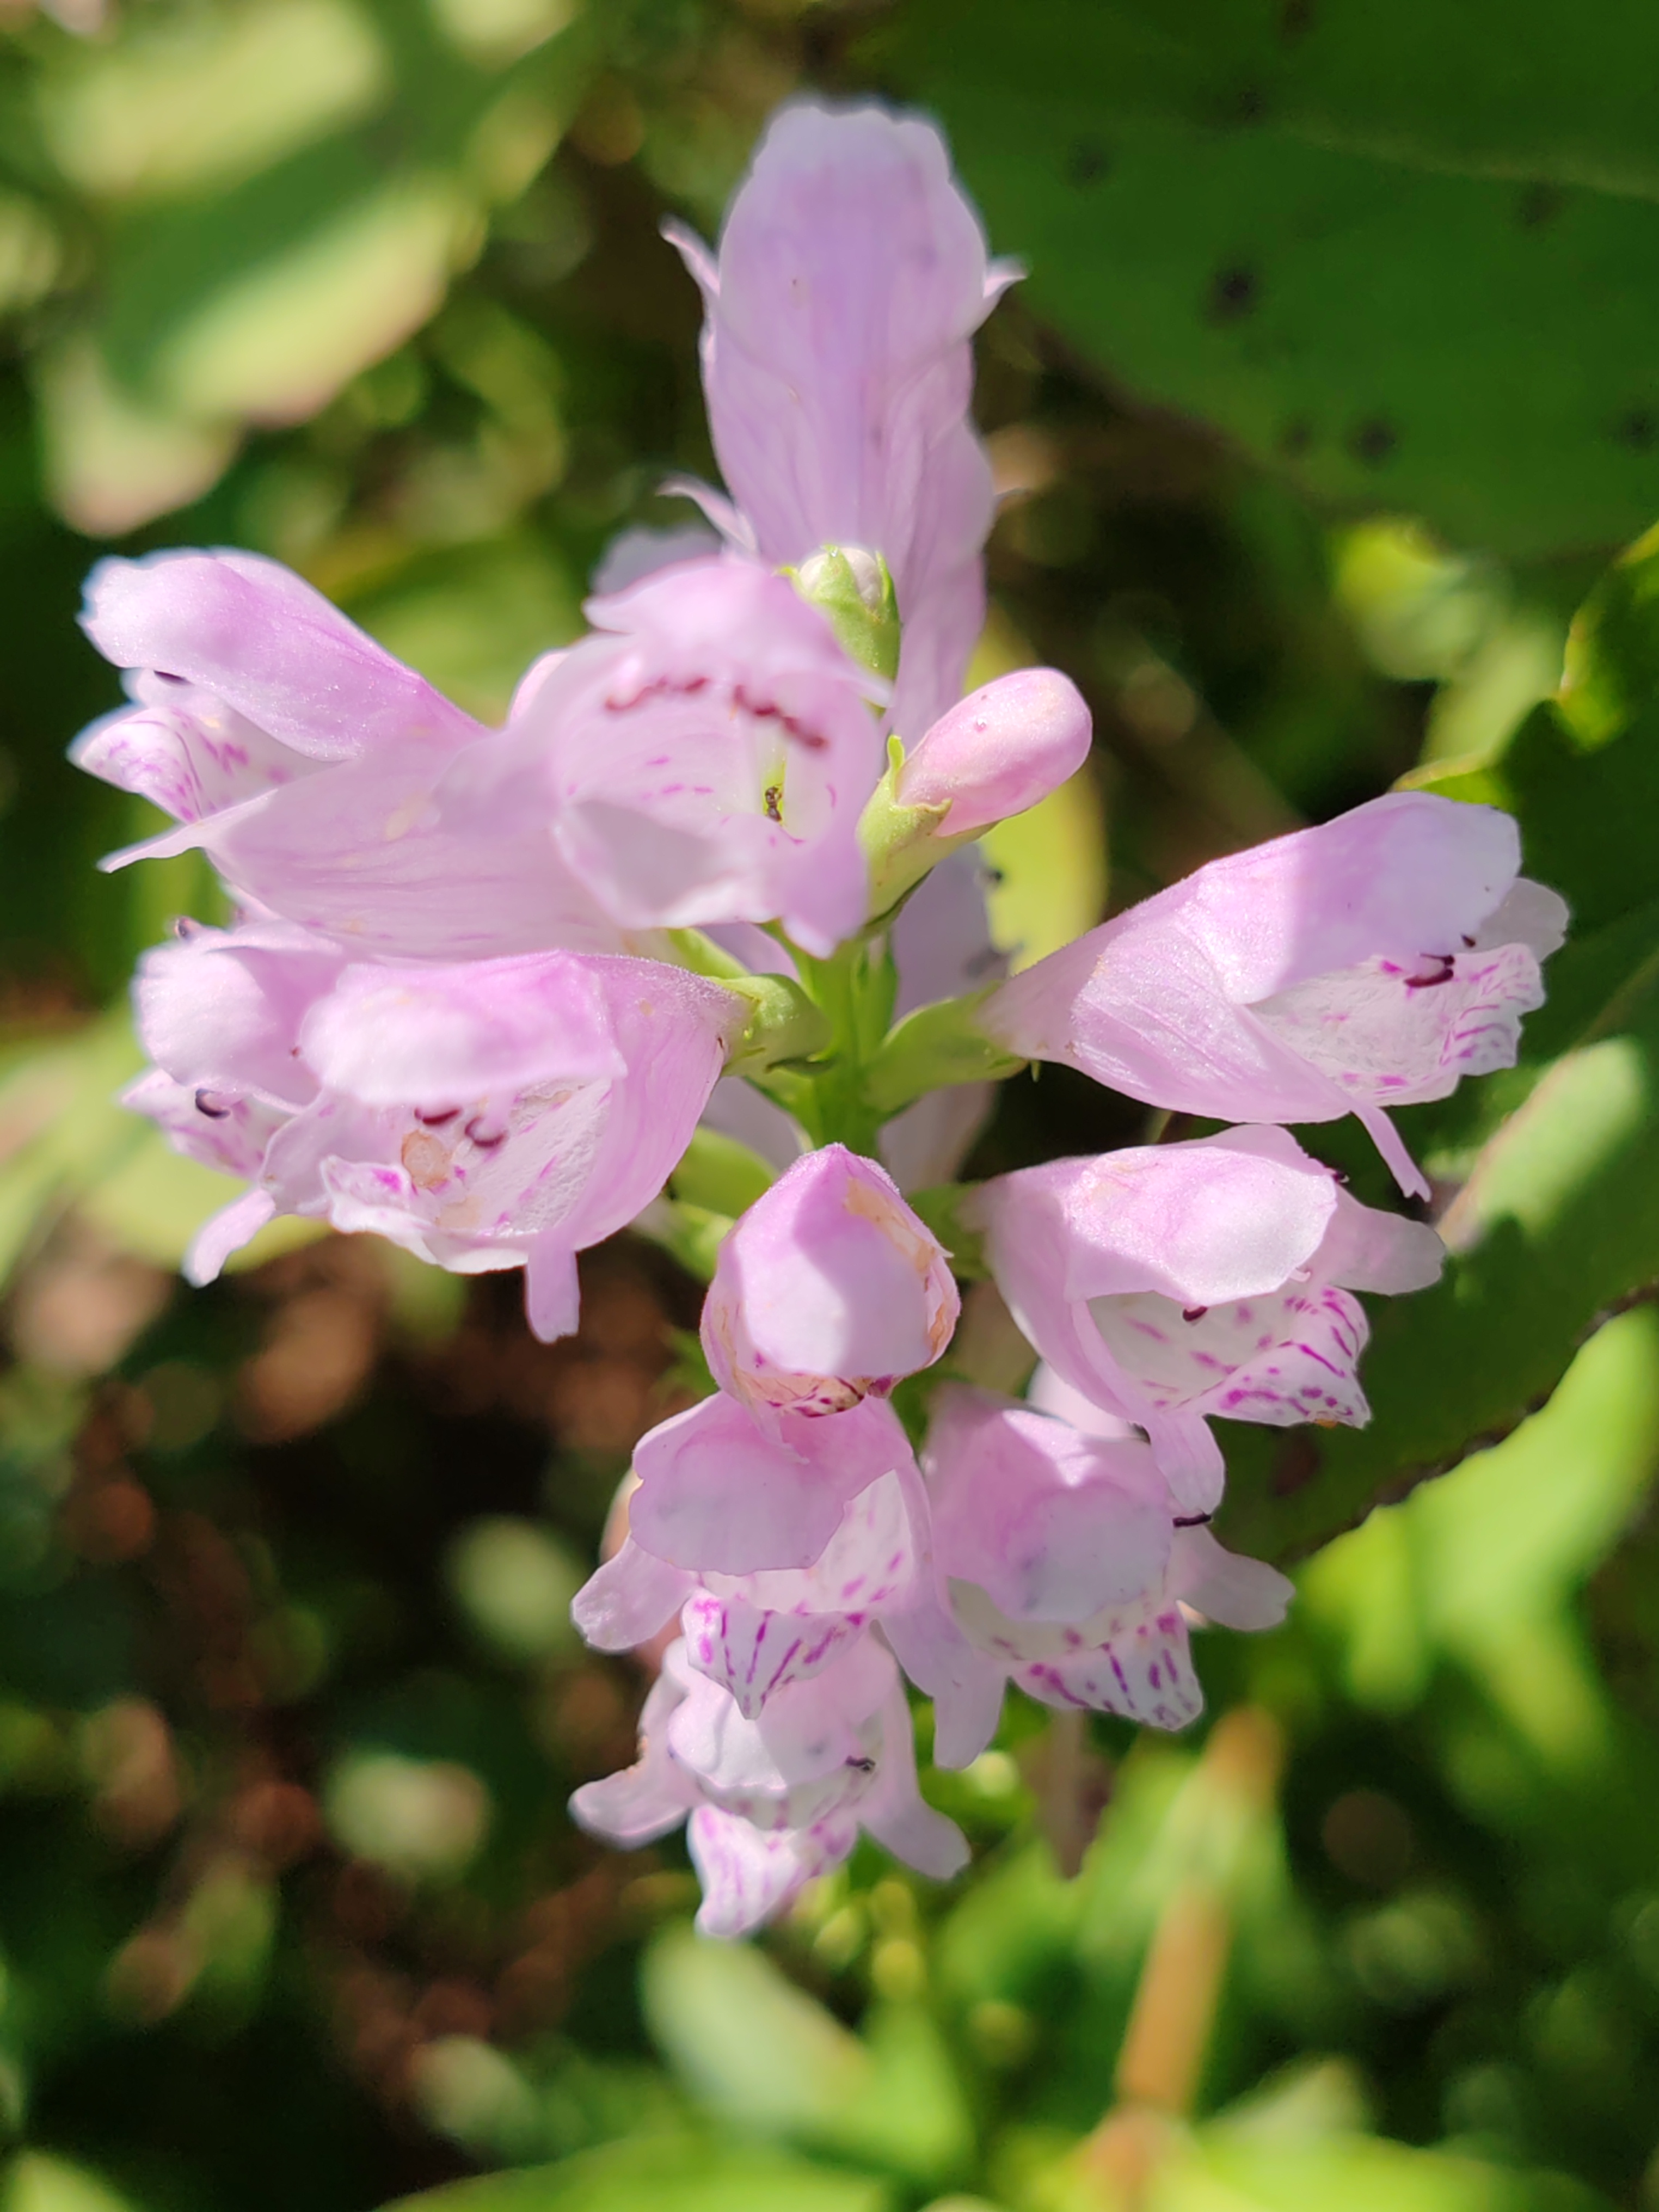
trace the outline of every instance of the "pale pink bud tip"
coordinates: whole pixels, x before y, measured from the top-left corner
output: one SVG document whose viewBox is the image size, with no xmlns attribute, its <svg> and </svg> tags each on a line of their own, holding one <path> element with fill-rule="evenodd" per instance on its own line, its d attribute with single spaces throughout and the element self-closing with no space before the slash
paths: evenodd
<svg viewBox="0 0 1659 2212">
<path fill-rule="evenodd" d="M 884 1397 L 899 1379 L 929 1364 L 941 1355 L 955 1327 L 959 1301 L 945 1253 L 880 1167 L 836 1144 L 801 1158 L 744 1217 L 723 1244 L 702 1316 L 702 1340 L 717 1382 L 750 1408 L 821 1415 L 846 1411 L 868 1395 Z"/>
<path fill-rule="evenodd" d="M 948 836 L 968 834 L 1030 809 L 1066 781 L 1088 757 L 1091 732 L 1090 711 L 1073 683 L 1055 670 L 1034 668 L 999 678 L 963 700 L 927 730 L 906 761 L 898 780 L 897 798 L 904 806 L 949 805 L 942 828 Z"/>
</svg>

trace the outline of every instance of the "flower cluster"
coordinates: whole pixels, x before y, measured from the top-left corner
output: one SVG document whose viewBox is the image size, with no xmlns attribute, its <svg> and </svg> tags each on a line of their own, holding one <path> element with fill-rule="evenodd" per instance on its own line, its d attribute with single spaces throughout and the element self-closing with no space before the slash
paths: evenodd
<svg viewBox="0 0 1659 2212">
<path fill-rule="evenodd" d="M 1405 792 L 1207 867 L 1009 979 L 988 937 L 973 841 L 1076 772 L 1090 746 L 1088 711 L 1065 677 L 1025 670 L 961 696 L 982 614 L 992 477 L 969 419 L 972 334 L 1013 272 L 994 263 L 932 127 L 874 109 L 799 106 L 773 122 L 714 254 L 675 234 L 705 299 L 703 376 L 728 498 L 696 491 L 720 536 L 613 548 L 584 638 L 529 670 L 500 729 L 462 714 L 285 569 L 237 551 L 105 562 L 88 588 L 88 634 L 128 676 L 131 702 L 76 741 L 79 765 L 156 803 L 177 824 L 111 862 L 199 847 L 227 886 L 231 927 L 187 924 L 142 963 L 135 1000 L 151 1067 L 127 1095 L 174 1143 L 246 1186 L 198 1235 L 187 1268 L 202 1283 L 277 1212 L 379 1234 L 452 1271 L 524 1267 L 530 1325 L 549 1340 L 577 1325 L 577 1253 L 630 1223 L 678 1218 L 663 1190 L 694 1147 L 742 1146 L 756 1200 L 718 1243 L 701 1331 L 714 1389 L 637 1447 L 623 1538 L 575 1603 L 590 1644 L 659 1653 L 636 1765 L 577 1792 L 577 1819 L 623 1844 L 687 1824 L 712 1931 L 752 1929 L 869 1832 L 914 1866 L 948 1876 L 966 1845 L 919 1793 L 906 1678 L 935 1703 L 935 1758 L 962 1765 L 992 1741 L 1009 1681 L 1039 1700 L 1179 1728 L 1200 1710 L 1188 1631 L 1201 1620 L 1261 1629 L 1281 1617 L 1289 1584 L 1211 1534 L 1224 1468 L 1212 1421 L 1363 1423 L 1364 1293 L 1404 1293 L 1433 1280 L 1443 1255 L 1431 1228 L 1358 1203 L 1283 1127 L 1356 1114 L 1408 1194 L 1427 1191 L 1388 1113 L 1509 1062 L 1565 916 L 1553 895 L 1521 879 L 1515 824 L 1495 811 Z M 957 1193 L 953 1206 L 1041 1365 L 1025 1399 L 986 1391 L 952 1345 L 960 1305 L 949 1254 L 901 1192 L 948 1180 L 965 1157 L 998 1075 L 1056 1059 L 1148 1105 L 1231 1125 L 1211 1135 L 1036 1165 Z"/>
</svg>

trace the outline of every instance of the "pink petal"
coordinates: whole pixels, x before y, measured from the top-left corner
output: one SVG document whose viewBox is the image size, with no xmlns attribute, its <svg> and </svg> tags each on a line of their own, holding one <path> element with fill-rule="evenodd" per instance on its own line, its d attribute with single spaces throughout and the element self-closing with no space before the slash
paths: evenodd
<svg viewBox="0 0 1659 2212">
<path fill-rule="evenodd" d="M 574 1082 L 619 1077 L 626 1066 L 611 1035 L 594 965 L 575 956 L 558 952 L 416 969 L 356 966 L 345 969 L 331 993 L 311 1009 L 301 1035 L 304 1056 L 322 1083 L 372 1104 L 447 1103 L 522 1088 L 550 1076 Z"/>
<path fill-rule="evenodd" d="M 1030 1695 L 1048 1705 L 1114 1713 L 1151 1726 L 1173 1730 L 1187 1726 L 1203 1709 L 1202 1692 L 1192 1665 L 1187 1626 L 1174 1603 L 1154 1617 L 1128 1625 L 1098 1646 L 1064 1658 L 1030 1662 L 1014 1668 L 1014 1678 Z"/>
<path fill-rule="evenodd" d="M 532 1334 L 540 1342 L 551 1343 L 576 1332 L 580 1313 L 580 1292 L 574 1248 L 557 1230 L 544 1232 L 531 1244 L 526 1260 L 526 1316 Z"/>
<path fill-rule="evenodd" d="M 695 1811 L 688 1826 L 688 1844 L 705 1895 L 695 1922 L 699 1935 L 734 1940 L 751 1933 L 782 1912 L 808 1881 L 827 1872 L 848 1855 L 857 1837 L 856 1822 L 850 1819 L 826 1821 L 804 1831 L 762 1833 L 745 1820 L 708 1805 Z"/>
<path fill-rule="evenodd" d="M 1424 955 L 1455 951 L 1496 909 L 1516 878 L 1520 857 L 1518 829 L 1508 814 L 1420 792 L 1390 793 L 1313 829 L 1298 831 L 1214 862 L 1133 911 L 1139 929 L 1176 920 L 1210 953 L 1232 1002 L 1251 1005 L 1311 978 L 1352 967 L 1376 956 L 1411 963 Z"/>
<path fill-rule="evenodd" d="M 377 954 L 443 961 L 543 950 L 550 944 L 601 952 L 618 948 L 621 933 L 560 862 L 551 837 L 551 809 L 530 779 L 504 777 L 506 738 L 485 738 L 459 753 L 411 743 L 389 756 L 352 762 L 269 793 L 206 823 L 140 849 L 160 853 L 203 846 L 230 883 L 276 913 L 346 945 L 357 957 Z"/>
<path fill-rule="evenodd" d="M 818 1558 L 836 1532 L 848 1499 L 908 1459 L 908 1447 L 896 1419 L 884 1403 L 870 1400 L 829 1419 L 790 1419 L 778 1443 L 763 1436 L 744 1409 L 722 1394 L 657 1426 L 637 1446 L 634 1462 L 642 1486 L 631 1500 L 631 1527 L 636 1541 L 661 1558 L 696 1571 L 744 1575 L 772 1568 L 805 1568 Z"/>
<path fill-rule="evenodd" d="M 188 1283 L 201 1288 L 216 1279 L 229 1256 L 246 1244 L 273 1216 L 276 1209 L 268 1193 L 255 1189 L 247 1191 L 211 1217 L 196 1233 L 180 1269 Z"/>
<path fill-rule="evenodd" d="M 1052 1621 L 1077 1620 L 1135 1598 L 1162 1582 L 1170 1553 L 1171 1511 L 1168 1489 L 1147 1446 L 1139 1441 L 1106 1442 L 1012 1401 L 948 1384 L 937 1398 L 924 1462 L 933 1510 L 935 1553 L 943 1575 L 980 1585 L 1011 1618 Z"/>
<path fill-rule="evenodd" d="M 684 1693 L 677 1678 L 665 1669 L 657 1679 L 646 1699 L 640 1720 L 640 1756 L 635 1765 L 577 1790 L 570 1800 L 570 1811 L 581 1827 L 626 1848 L 648 1842 L 678 1826 L 697 1801 L 696 1785 L 672 1761 L 667 1750 L 667 1727 Z"/>
<path fill-rule="evenodd" d="M 722 1245 L 702 1316 L 702 1340 L 716 1381 L 751 1407 L 828 1414 L 890 1390 L 897 1380 L 939 1358 L 954 1328 L 960 1302 L 942 1248 L 902 1199 L 884 1170 L 833 1144 L 798 1159 L 745 1213 Z"/>
<path fill-rule="evenodd" d="M 719 1595 L 702 1589 L 686 1601 L 682 1621 L 689 1662 L 729 1692 L 744 1719 L 756 1719 L 772 1694 L 788 1684 L 810 1680 L 834 1661 L 862 1631 L 862 1621 L 845 1615 L 774 1612 L 756 1606 L 742 1595 Z"/>
<path fill-rule="evenodd" d="M 588 603 L 597 633 L 571 651 L 516 717 L 498 769 L 510 798 L 525 772 L 538 775 L 550 801 L 553 836 L 563 860 L 617 921 L 630 928 L 782 921 L 798 943 L 823 954 L 864 920 L 868 873 L 856 836 L 858 815 L 882 772 L 879 737 L 867 702 L 886 689 L 846 659 L 823 614 L 800 599 L 787 580 L 752 562 L 730 556 L 683 562 L 653 574 L 623 593 Z"/>
<path fill-rule="evenodd" d="M 928 728 L 908 753 L 898 780 L 896 796 L 901 805 L 949 807 L 939 832 L 949 836 L 964 835 L 1025 811 L 1049 794 L 1079 769 L 1090 752 L 1091 724 L 1088 708 L 1071 681 L 1054 670 L 1037 668 L 1000 677 L 960 702 Z"/>
<path fill-rule="evenodd" d="M 613 1558 L 604 1562 L 578 1593 L 572 1605 L 572 1617 L 584 1640 L 593 1649 L 613 1653 L 633 1650 L 650 1641 L 680 1608 L 695 1586 L 690 1575 L 642 1550 L 629 1536 Z"/>
<path fill-rule="evenodd" d="M 1238 1631 L 1257 1632 L 1278 1626 L 1294 1593 L 1294 1584 L 1265 1562 L 1226 1551 L 1206 1527 L 1177 1530 L 1172 1556 L 1170 1592 L 1208 1619 Z"/>
<path fill-rule="evenodd" d="M 259 923 L 226 932 L 194 927 L 185 939 L 152 949 L 141 958 L 134 991 L 139 1035 L 155 1060 L 183 1085 L 215 1092 L 252 1093 L 278 1104 L 301 1108 L 316 1095 L 316 1079 L 296 1050 L 307 1010 L 334 986 L 343 959 L 333 948 L 288 925 Z"/>
<path fill-rule="evenodd" d="M 717 270 L 689 255 L 708 298 L 702 362 L 711 425 L 722 471 L 769 563 L 797 563 L 826 541 L 864 546 L 886 556 L 906 627 L 896 709 L 899 726 L 916 735 L 954 700 L 984 609 L 978 558 L 993 514 L 989 468 L 966 420 L 973 366 L 967 342 L 994 297 L 979 225 L 951 180 L 944 145 L 929 125 L 867 107 L 835 111 L 802 103 L 775 117 L 726 220 Z"/>
<path fill-rule="evenodd" d="M 151 1069 L 125 1089 L 118 1103 L 155 1121 L 176 1151 L 222 1173 L 249 1181 L 258 1176 L 272 1136 L 291 1118 L 286 1110 L 258 1099 L 215 1094 L 191 1085 L 181 1084 L 160 1069 Z"/>
<path fill-rule="evenodd" d="M 89 580 L 82 626 L 104 656 L 122 668 L 164 672 L 203 687 L 255 726 L 316 760 L 345 760 L 388 744 L 425 737 L 453 748 L 481 734 L 478 726 L 381 648 L 301 579 L 279 564 L 248 553 L 166 551 L 137 561 L 111 558 L 99 563 Z"/>
<path fill-rule="evenodd" d="M 860 1824 L 896 1857 L 936 1881 L 949 1881 L 967 1864 L 970 1855 L 967 1843 L 957 1824 L 923 1802 L 918 1788 L 911 1715 L 902 1691 L 896 1684 L 885 1702 L 880 1765 L 876 1787 L 860 1808 Z"/>
<path fill-rule="evenodd" d="M 273 738 L 205 691 L 177 678 L 149 675 L 138 678 L 139 704 L 97 720 L 82 732 L 68 750 L 71 763 L 109 783 L 137 793 L 181 822 L 191 823 L 317 770 L 322 764 Z"/>
<path fill-rule="evenodd" d="M 1388 1105 L 1447 1095 L 1461 1077 L 1510 1063 L 1521 1015 L 1540 1001 L 1534 954 L 1522 942 L 1483 951 L 1481 933 L 1513 890 L 1519 836 L 1510 817 L 1421 793 L 1390 793 L 1332 822 L 1214 863 L 1029 969 L 998 991 L 982 1016 L 988 1033 L 1028 1057 L 1066 1060 L 1125 1094 L 1177 1110 L 1251 1121 L 1319 1121 L 1355 1111 L 1407 1190 L 1427 1191 L 1386 1116 Z M 1547 944 L 1562 919 L 1558 902 L 1527 900 L 1516 918 Z"/>
</svg>

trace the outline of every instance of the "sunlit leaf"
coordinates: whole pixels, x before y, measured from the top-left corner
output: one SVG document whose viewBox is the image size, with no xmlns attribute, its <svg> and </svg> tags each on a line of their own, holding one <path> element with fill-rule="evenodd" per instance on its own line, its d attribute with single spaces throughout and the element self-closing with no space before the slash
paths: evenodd
<svg viewBox="0 0 1659 2212">
<path fill-rule="evenodd" d="M 805 1993 L 787 1980 L 761 1951 L 702 1940 L 680 1929 L 660 1937 L 647 1960 L 642 1991 L 654 2037 L 702 2104 L 745 2131 L 783 2136 L 924 2179 L 958 2168 L 969 2149 L 972 2126 L 950 2057 L 922 2011 L 896 2005 L 878 2010 L 866 2039 L 854 2036 Z"/>
<path fill-rule="evenodd" d="M 1639 278 L 1659 242 L 1659 167 L 1626 88 L 1659 64 L 1655 24 L 1620 9 L 1588 26 L 1561 1 L 1379 11 L 1354 0 L 1273 6 L 1215 0 L 1174 16 L 1154 0 L 1116 0 L 1081 9 L 1059 0 L 1010 9 L 991 0 L 919 0 L 878 37 L 873 47 L 944 118 L 994 237 L 1029 260 L 1029 301 L 1137 397 L 1212 421 L 1320 499 L 1424 514 L 1461 542 L 1528 554 L 1623 540 L 1659 508 L 1659 418 L 1650 374 L 1651 302 Z"/>
<path fill-rule="evenodd" d="M 885 2184 L 854 2174 L 829 2170 L 777 2154 L 724 2147 L 696 2137 L 615 2144 L 552 2166 L 464 2182 L 386 2209 L 386 2212 L 885 2212 L 892 2200 Z"/>
</svg>

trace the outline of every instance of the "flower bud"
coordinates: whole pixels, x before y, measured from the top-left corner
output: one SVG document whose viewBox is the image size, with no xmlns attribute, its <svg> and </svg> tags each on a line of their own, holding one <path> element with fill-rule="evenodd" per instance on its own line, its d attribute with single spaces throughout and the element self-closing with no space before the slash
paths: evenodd
<svg viewBox="0 0 1659 2212">
<path fill-rule="evenodd" d="M 900 650 L 900 623 L 893 581 L 884 559 L 861 547 L 825 545 L 790 573 L 798 594 L 824 614 L 844 652 L 860 665 L 890 682 L 896 673 Z"/>
<path fill-rule="evenodd" d="M 1092 732 L 1089 709 L 1071 680 L 1052 669 L 1032 669 L 1000 677 L 963 700 L 927 730 L 908 756 L 897 779 L 896 800 L 901 806 L 947 808 L 937 834 L 951 838 L 973 833 L 1032 807 L 1066 781 L 1087 758 Z"/>
<path fill-rule="evenodd" d="M 702 1314 L 702 1336 L 712 1372 L 721 1388 L 751 1410 L 818 1416 L 842 1413 L 869 1395 L 885 1396 L 897 1381 L 937 1360 L 951 1338 L 960 1305 L 945 1252 L 879 1166 L 835 1144 L 801 1158 L 744 1216 L 724 1243 Z"/>
</svg>

